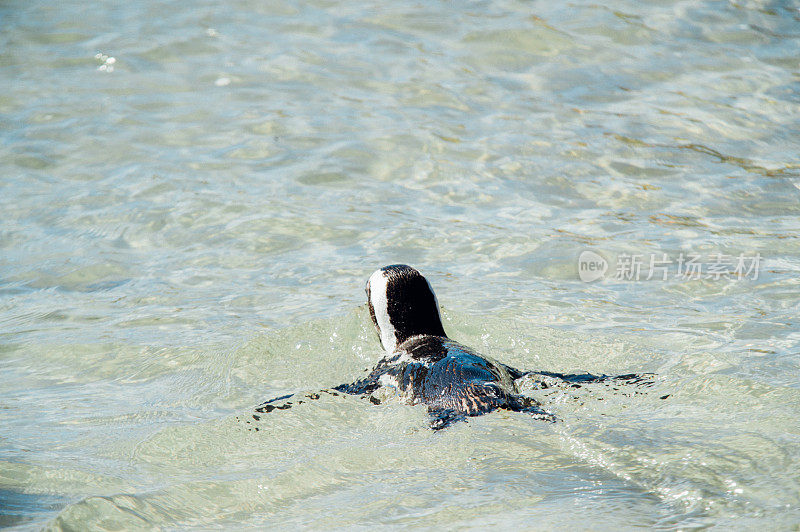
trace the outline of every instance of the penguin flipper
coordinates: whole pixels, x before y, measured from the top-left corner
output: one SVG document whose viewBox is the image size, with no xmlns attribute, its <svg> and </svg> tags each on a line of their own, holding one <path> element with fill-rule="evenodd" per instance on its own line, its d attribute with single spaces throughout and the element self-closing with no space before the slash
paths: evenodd
<svg viewBox="0 0 800 532">
<path fill-rule="evenodd" d="M 465 421 L 467 416 L 463 413 L 450 409 L 429 409 L 430 421 L 430 426 L 432 430 L 437 431 L 446 428 L 459 421 Z"/>
<path fill-rule="evenodd" d="M 639 386 L 651 386 L 654 382 L 655 374 L 651 373 L 634 374 L 610 375 L 603 374 L 598 375 L 587 373 L 573 374 L 569 374 L 545 371 L 531 371 L 524 372 L 522 376 L 537 376 L 554 378 L 562 381 L 566 384 L 575 385 L 597 383 L 613 381 L 622 384 L 633 384 Z"/>
<path fill-rule="evenodd" d="M 552 422 L 556 422 L 557 418 L 555 415 L 545 410 L 541 407 L 541 403 L 532 398 L 520 395 L 509 396 L 507 403 L 504 408 L 516 412 L 521 412 L 529 414 L 536 419 Z"/>
</svg>

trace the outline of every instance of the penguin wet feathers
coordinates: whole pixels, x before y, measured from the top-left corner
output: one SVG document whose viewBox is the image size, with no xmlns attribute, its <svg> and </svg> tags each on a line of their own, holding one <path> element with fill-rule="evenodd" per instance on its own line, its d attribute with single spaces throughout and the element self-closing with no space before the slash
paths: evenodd
<svg viewBox="0 0 800 532">
<path fill-rule="evenodd" d="M 411 404 L 426 404 L 435 428 L 441 428 L 459 419 L 483 414 L 499 408 L 527 412 L 542 419 L 555 420 L 553 415 L 541 409 L 539 403 L 532 399 L 520 395 L 514 384 L 513 374 L 521 376 L 523 372 L 515 371 L 448 338 L 443 328 L 437 299 L 428 281 L 415 269 L 406 265 L 393 265 L 379 269 L 370 276 L 366 289 L 370 314 L 386 354 L 370 375 L 351 386 L 353 391 L 371 388 L 377 384 L 393 387 L 404 401 Z M 349 386 L 343 386 L 341 391 L 347 391 Z"/>
</svg>

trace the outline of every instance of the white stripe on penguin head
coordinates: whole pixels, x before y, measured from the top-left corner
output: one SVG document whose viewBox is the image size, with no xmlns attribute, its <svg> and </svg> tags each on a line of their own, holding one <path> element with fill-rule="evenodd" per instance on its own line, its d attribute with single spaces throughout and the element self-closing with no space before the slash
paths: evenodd
<svg viewBox="0 0 800 532">
<path fill-rule="evenodd" d="M 397 342 L 395 329 L 391 323 L 388 312 L 388 300 L 387 295 L 388 285 L 388 281 L 383 270 L 377 270 L 371 275 L 369 280 L 370 292 L 370 298 L 379 331 L 382 346 L 388 352 L 393 352 L 397 346 Z"/>
</svg>

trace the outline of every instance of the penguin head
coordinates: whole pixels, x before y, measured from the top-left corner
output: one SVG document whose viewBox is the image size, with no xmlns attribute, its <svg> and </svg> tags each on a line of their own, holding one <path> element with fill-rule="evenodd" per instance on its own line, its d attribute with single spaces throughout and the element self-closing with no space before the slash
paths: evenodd
<svg viewBox="0 0 800 532">
<path fill-rule="evenodd" d="M 428 281 L 415 269 L 406 265 L 390 265 L 382 268 L 374 272 L 367 281 L 366 290 L 369 309 L 372 320 L 376 327 L 383 348 L 388 352 L 392 352 L 408 338 L 419 335 L 429 335 L 446 337 L 440 317 L 438 301 Z"/>
</svg>

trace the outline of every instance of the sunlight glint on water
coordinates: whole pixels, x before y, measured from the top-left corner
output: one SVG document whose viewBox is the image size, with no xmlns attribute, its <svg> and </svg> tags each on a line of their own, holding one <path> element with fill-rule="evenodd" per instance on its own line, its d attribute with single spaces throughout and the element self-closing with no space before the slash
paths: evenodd
<svg viewBox="0 0 800 532">
<path fill-rule="evenodd" d="M 800 137 L 800 11 L 797 2 L 528 3 L 513 1 L 415 4 L 239 1 L 178 3 L 5 2 L 0 9 L 0 208 L 0 517 L 0 526 L 34 529 L 251 528 L 391 526 L 611 529 L 790 528 L 800 523 L 798 340 Z M 508 412 L 497 412 L 433 433 L 424 408 L 331 395 L 254 420 L 253 407 L 266 399 L 297 392 L 311 393 L 361 377 L 382 355 L 364 305 L 364 283 L 374 268 L 399 261 L 415 265 L 432 281 L 451 337 L 515 367 L 548 371 L 658 374 L 652 387 L 537 388 L 522 381 L 522 391 L 540 400 L 561 420 L 553 425 Z M 762 257 L 757 277 L 685 279 L 675 275 L 676 258 L 697 254 L 707 265 L 717 255 Z M 669 278 L 618 279 L 620 259 L 669 257 Z M 588 249 L 609 263 L 601 281 L 580 282 L 577 258 Z"/>
</svg>

